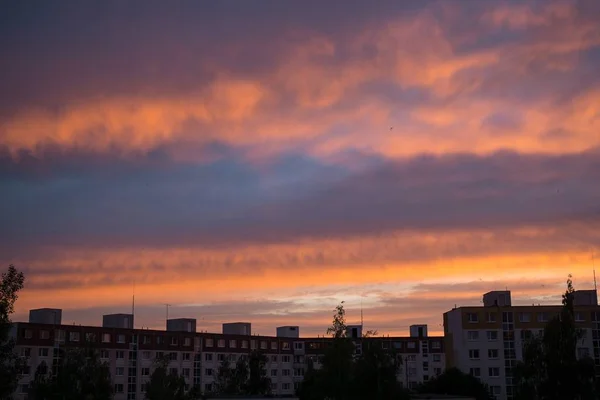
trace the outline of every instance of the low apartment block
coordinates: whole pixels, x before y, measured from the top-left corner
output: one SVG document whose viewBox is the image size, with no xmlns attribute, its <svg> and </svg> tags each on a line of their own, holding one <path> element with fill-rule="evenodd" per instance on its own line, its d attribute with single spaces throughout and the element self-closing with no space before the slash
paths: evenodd
<svg viewBox="0 0 600 400">
<path fill-rule="evenodd" d="M 525 306 L 512 306 L 511 291 L 493 291 L 483 295 L 483 306 L 463 307 L 456 308 L 444 314 L 444 331 L 446 350 L 446 362 L 448 367 L 455 367 L 478 378 L 488 385 L 493 395 L 499 400 L 509 400 L 513 398 L 514 389 L 513 370 L 517 362 L 522 360 L 523 346 L 526 340 L 532 335 L 541 333 L 548 321 L 560 313 L 563 305 Z M 591 356 L 595 361 L 596 365 L 600 367 L 600 311 L 595 290 L 575 291 L 575 320 L 579 327 L 584 330 L 585 335 L 578 345 L 577 352 L 579 357 Z"/>
<path fill-rule="evenodd" d="M 298 326 L 278 327 L 276 336 L 257 336 L 251 334 L 251 324 L 243 322 L 223 324 L 223 333 L 196 332 L 196 319 L 168 319 L 166 330 L 133 329 L 133 314 L 116 314 L 104 316 L 102 326 L 61 325 L 62 310 L 50 309 L 32 310 L 29 323 L 14 323 L 12 335 L 16 338 L 16 351 L 27 360 L 27 366 L 23 372 L 16 399 L 26 400 L 30 383 L 39 365 L 46 365 L 49 369 L 56 362 L 62 348 L 91 346 L 97 349 L 102 360 L 109 364 L 115 390 L 115 400 L 143 400 L 146 386 L 152 372 L 153 361 L 158 357 L 165 356 L 170 360 L 169 369 L 183 376 L 188 387 L 198 385 L 207 393 L 214 391 L 215 379 L 221 362 L 228 359 L 233 366 L 240 357 L 247 357 L 252 350 L 259 350 L 268 357 L 267 374 L 271 378 L 273 394 L 280 396 L 293 395 L 310 363 L 319 369 L 323 354 L 331 338 L 300 338 Z M 411 326 L 411 337 L 379 337 L 374 340 L 385 349 L 392 351 L 403 362 L 398 374 L 399 381 L 410 388 L 442 372 L 445 367 L 444 341 L 442 337 L 427 337 L 427 325 Z M 362 351 L 362 326 L 349 326 L 348 332 L 355 344 L 356 355 Z"/>
</svg>

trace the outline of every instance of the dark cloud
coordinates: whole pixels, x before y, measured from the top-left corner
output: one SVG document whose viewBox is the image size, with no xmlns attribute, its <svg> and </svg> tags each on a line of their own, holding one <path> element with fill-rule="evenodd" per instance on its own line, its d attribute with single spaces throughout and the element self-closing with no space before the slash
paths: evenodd
<svg viewBox="0 0 600 400">
<path fill-rule="evenodd" d="M 352 173 L 341 166 L 328 166 L 314 159 L 293 155 L 282 157 L 260 172 L 238 159 L 226 159 L 205 165 L 186 165 L 174 164 L 153 168 L 153 161 L 115 163 L 105 167 L 103 161 L 93 167 L 76 168 L 76 159 L 60 158 L 46 178 L 33 180 L 19 175 L 20 168 L 4 160 L 0 184 L 4 194 L 0 233 L 5 243 L 39 245 L 51 244 L 124 245 L 229 245 L 246 242 L 280 242 L 307 237 L 350 236 L 400 230 L 429 229 L 436 230 L 505 227 L 533 224 L 553 224 L 573 221 L 598 222 L 600 210 L 600 156 L 596 150 L 579 154 L 552 156 L 501 152 L 486 156 L 460 154 L 441 156 L 421 156 L 398 162 L 387 162 L 366 172 Z M 34 161 L 25 161 L 24 171 L 36 170 Z"/>
</svg>

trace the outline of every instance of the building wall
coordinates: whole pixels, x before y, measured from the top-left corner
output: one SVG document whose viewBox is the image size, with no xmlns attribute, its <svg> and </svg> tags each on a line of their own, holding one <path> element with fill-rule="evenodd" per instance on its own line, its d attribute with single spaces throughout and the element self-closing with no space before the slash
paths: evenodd
<svg viewBox="0 0 600 400">
<path fill-rule="evenodd" d="M 490 387 L 498 400 L 511 399 L 513 383 L 511 377 L 511 372 L 517 362 L 523 359 L 523 347 L 529 334 L 541 334 L 547 323 L 561 311 L 561 306 L 512 306 L 508 307 L 463 307 L 452 310 L 444 314 L 444 325 L 446 342 L 450 344 L 446 347 L 448 367 L 456 367 L 467 373 L 477 376 Z M 577 306 L 575 310 L 577 325 L 584 330 L 584 337 L 577 346 L 579 355 L 588 354 L 595 359 L 596 365 L 600 365 L 600 353 L 598 340 L 593 340 L 592 329 L 600 324 L 593 321 L 600 310 L 600 306 Z"/>
<path fill-rule="evenodd" d="M 180 332 L 67 325 L 54 326 L 42 324 L 16 323 L 13 332 L 17 342 L 16 351 L 28 360 L 29 369 L 20 381 L 20 388 L 29 385 L 39 364 L 43 361 L 51 368 L 54 354 L 62 350 L 75 347 L 90 346 L 98 350 L 102 360 L 108 362 L 115 387 L 119 389 L 114 400 L 143 399 L 145 383 L 150 379 L 154 359 L 162 355 L 170 357 L 169 368 L 175 368 L 190 387 L 197 383 L 206 392 L 213 390 L 214 381 L 222 360 L 227 359 L 233 366 L 240 357 L 247 357 L 253 349 L 263 352 L 268 358 L 266 370 L 272 381 L 274 395 L 293 395 L 297 386 L 302 380 L 310 361 L 319 369 L 319 361 L 331 340 L 327 338 L 295 338 Z M 442 337 L 417 338 L 395 337 L 374 338 L 375 343 L 385 349 L 393 350 L 404 363 L 398 374 L 399 381 L 408 386 L 413 386 L 442 372 L 445 367 L 444 343 Z M 23 389 L 18 392 L 16 398 L 22 400 L 27 397 Z M 357 339 L 355 343 L 357 354 L 361 351 L 361 339 Z M 135 385 L 129 386 L 130 378 L 135 378 Z"/>
</svg>

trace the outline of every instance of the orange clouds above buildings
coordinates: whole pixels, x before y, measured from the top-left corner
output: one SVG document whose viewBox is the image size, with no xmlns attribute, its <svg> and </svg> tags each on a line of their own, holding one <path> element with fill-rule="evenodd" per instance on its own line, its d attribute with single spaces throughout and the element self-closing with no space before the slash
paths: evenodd
<svg viewBox="0 0 600 400">
<path fill-rule="evenodd" d="M 282 323 L 307 324 L 308 332 L 317 333 L 337 301 L 364 298 L 372 328 L 401 334 L 409 321 L 438 325 L 443 311 L 456 303 L 477 303 L 479 292 L 509 285 L 523 301 L 553 301 L 567 273 L 574 273 L 577 283 L 588 287 L 598 244 L 600 85 L 598 74 L 600 39 L 600 9 L 595 1 L 533 3 L 393 2 L 372 6 L 318 4 L 318 8 L 253 10 L 231 11 L 224 5 L 196 5 L 184 10 L 132 10 L 131 22 L 102 14 L 94 22 L 75 17 L 81 9 L 53 10 L 65 20 L 32 14 L 19 24 L 3 24 L 6 36 L 21 38 L 0 68 L 0 89 L 13 97 L 0 99 L 0 183 L 8 208 L 0 213 L 0 248 L 8 261 L 26 269 L 28 287 L 19 301 L 19 316 L 34 307 L 59 306 L 80 320 L 129 304 L 133 280 L 144 325 L 161 326 L 156 299 L 181 305 L 181 312 L 204 314 L 211 330 L 222 320 L 247 316 L 262 327 Z M 26 26 L 37 34 L 24 35 Z"/>
</svg>

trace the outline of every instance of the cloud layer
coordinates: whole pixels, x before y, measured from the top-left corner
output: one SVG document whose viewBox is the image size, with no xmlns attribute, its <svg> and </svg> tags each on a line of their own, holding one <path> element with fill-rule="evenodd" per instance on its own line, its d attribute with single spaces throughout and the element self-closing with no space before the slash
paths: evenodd
<svg viewBox="0 0 600 400">
<path fill-rule="evenodd" d="M 273 323 L 303 324 L 311 334 L 324 330 L 335 302 L 362 293 L 372 326 L 382 331 L 400 334 L 411 321 L 439 326 L 442 312 L 456 302 L 478 303 L 481 291 L 510 285 L 522 301 L 554 301 L 569 271 L 586 287 L 600 241 L 600 78 L 600 5 L 594 1 L 502 2 L 470 4 L 449 1 L 352 3 L 338 1 L 289 4 L 265 0 L 252 6 L 226 1 L 210 4 L 183 1 L 177 8 L 155 2 L 47 4 L 34 8 L 24 3 L 13 4 L 0 18 L 0 47 L 6 55 L 0 62 L 0 106 L 0 247 L 3 263 L 14 263 L 27 272 L 27 285 L 18 308 L 19 317 L 30 307 L 59 306 L 80 322 L 98 322 L 101 312 L 126 307 L 135 280 L 140 300 L 140 325 L 161 326 L 155 295 L 180 306 L 182 314 L 202 315 L 206 328 L 217 329 L 219 319 L 251 319 L 265 334 Z M 56 304 L 40 304 L 41 299 L 53 298 Z"/>
</svg>

